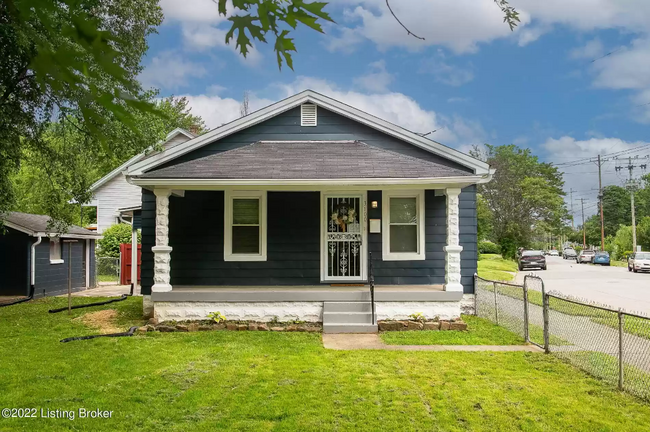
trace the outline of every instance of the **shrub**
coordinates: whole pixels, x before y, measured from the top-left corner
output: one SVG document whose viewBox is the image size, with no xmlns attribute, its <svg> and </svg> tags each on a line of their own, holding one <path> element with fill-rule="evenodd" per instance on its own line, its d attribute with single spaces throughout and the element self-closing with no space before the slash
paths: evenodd
<svg viewBox="0 0 650 432">
<path fill-rule="evenodd" d="M 478 252 L 481 254 L 500 254 L 501 252 L 501 248 L 496 244 L 490 241 L 480 241 L 478 244 Z"/>
<path fill-rule="evenodd" d="M 214 321 L 216 323 L 221 323 L 226 321 L 226 318 L 221 312 L 217 311 L 216 312 L 212 312 L 208 314 L 208 317 Z"/>
<path fill-rule="evenodd" d="M 98 240 L 98 246 L 97 255 L 103 257 L 113 257 L 118 258 L 120 255 L 120 244 L 125 243 L 131 244 L 132 229 L 130 224 L 115 224 L 104 231 L 102 239 Z M 141 244 L 141 234 L 138 230 L 138 244 Z"/>
</svg>

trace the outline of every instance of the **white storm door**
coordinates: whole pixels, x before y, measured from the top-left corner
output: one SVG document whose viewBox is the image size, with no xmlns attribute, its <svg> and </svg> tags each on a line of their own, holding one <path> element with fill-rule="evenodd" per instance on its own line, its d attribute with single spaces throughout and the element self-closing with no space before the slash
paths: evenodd
<svg viewBox="0 0 650 432">
<path fill-rule="evenodd" d="M 367 245 L 366 221 L 367 217 L 365 193 L 358 193 L 330 194 L 323 194 L 321 209 L 321 231 L 323 235 L 321 246 L 321 272 L 323 281 L 366 281 Z"/>
</svg>

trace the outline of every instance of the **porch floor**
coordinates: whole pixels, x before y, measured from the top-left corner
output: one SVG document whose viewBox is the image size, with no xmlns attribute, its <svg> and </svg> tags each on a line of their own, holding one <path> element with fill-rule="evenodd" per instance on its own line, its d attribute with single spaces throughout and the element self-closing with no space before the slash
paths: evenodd
<svg viewBox="0 0 650 432">
<path fill-rule="evenodd" d="M 241 302 L 332 301 L 370 301 L 370 295 L 369 286 L 339 286 L 317 285 L 282 286 L 197 286 L 175 285 L 170 292 L 152 292 L 152 300 L 164 302 L 182 301 L 189 302 Z M 377 285 L 375 289 L 375 301 L 458 301 L 462 299 L 463 292 L 455 292 L 445 291 L 443 285 Z"/>
</svg>

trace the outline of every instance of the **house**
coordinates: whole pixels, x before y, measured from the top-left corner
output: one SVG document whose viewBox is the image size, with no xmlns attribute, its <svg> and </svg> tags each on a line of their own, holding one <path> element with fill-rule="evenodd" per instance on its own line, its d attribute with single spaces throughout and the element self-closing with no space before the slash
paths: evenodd
<svg viewBox="0 0 650 432">
<path fill-rule="evenodd" d="M 142 193 L 139 187 L 129 184 L 123 174 L 127 167 L 150 156 L 144 152 L 135 156 L 100 179 L 92 185 L 90 189 L 93 194 L 93 200 L 83 206 L 96 207 L 97 215 L 97 232 L 101 234 L 106 229 L 114 224 L 127 221 L 131 223 L 135 212 L 140 210 Z M 168 134 L 164 142 L 160 144 L 163 149 L 167 149 L 194 138 L 195 135 L 181 128 L 177 128 Z"/>
<path fill-rule="evenodd" d="M 12 212 L 5 213 L 4 225 L 5 231 L 0 233 L 0 292 L 0 296 L 28 296 L 33 287 L 35 297 L 63 294 L 68 290 L 68 272 L 71 265 L 72 289 L 76 291 L 94 287 L 95 261 L 94 249 L 96 240 L 102 237 L 96 233 L 77 226 L 70 226 L 66 233 L 57 233 L 48 228 L 49 216 Z"/>
<path fill-rule="evenodd" d="M 142 188 L 142 289 L 146 304 L 160 320 L 205 319 L 210 312 L 219 311 L 229 319 L 268 321 L 276 319 L 323 322 L 324 332 L 371 332 L 377 329 L 375 319 L 399 319 L 418 312 L 428 317 L 453 318 L 460 315 L 462 305 L 471 302 L 477 259 L 476 185 L 491 180 L 488 164 L 331 98 L 307 90 L 127 167 L 128 181 Z M 376 286 L 372 297 L 368 282 L 373 275 Z"/>
</svg>

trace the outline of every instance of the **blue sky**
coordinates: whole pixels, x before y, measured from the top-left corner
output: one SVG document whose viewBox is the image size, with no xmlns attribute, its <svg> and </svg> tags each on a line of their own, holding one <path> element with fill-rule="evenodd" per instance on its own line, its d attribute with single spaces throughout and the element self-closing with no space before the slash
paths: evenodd
<svg viewBox="0 0 650 432">
<path fill-rule="evenodd" d="M 514 33 L 509 30 L 493 0 L 410 0 L 391 3 L 396 14 L 415 33 L 425 37 L 425 42 L 409 37 L 389 13 L 384 0 L 333 0 L 327 8 L 338 24 L 327 25 L 325 36 L 305 28 L 295 32 L 298 51 L 294 56 L 294 70 L 278 67 L 270 47 L 260 43 L 246 60 L 223 42 L 230 23 L 219 17 L 213 0 L 160 0 L 166 21 L 152 37 L 141 80 L 147 86 L 159 88 L 162 95 L 187 95 L 194 113 L 201 115 L 212 128 L 236 118 L 244 90 L 249 92 L 253 110 L 309 87 L 417 132 L 436 130 L 429 138 L 466 151 L 476 144 L 515 144 L 530 148 L 545 160 L 559 163 L 621 151 L 621 156 L 650 155 L 650 35 L 650 2 L 643 0 L 514 0 L 510 1 L 521 13 L 522 23 Z M 586 198 L 588 214 L 595 210 L 597 180 L 595 164 L 565 167 L 567 188 L 575 189 L 574 199 Z M 622 178 L 613 168 L 622 162 L 610 160 L 604 165 L 604 184 L 621 184 Z"/>
</svg>

